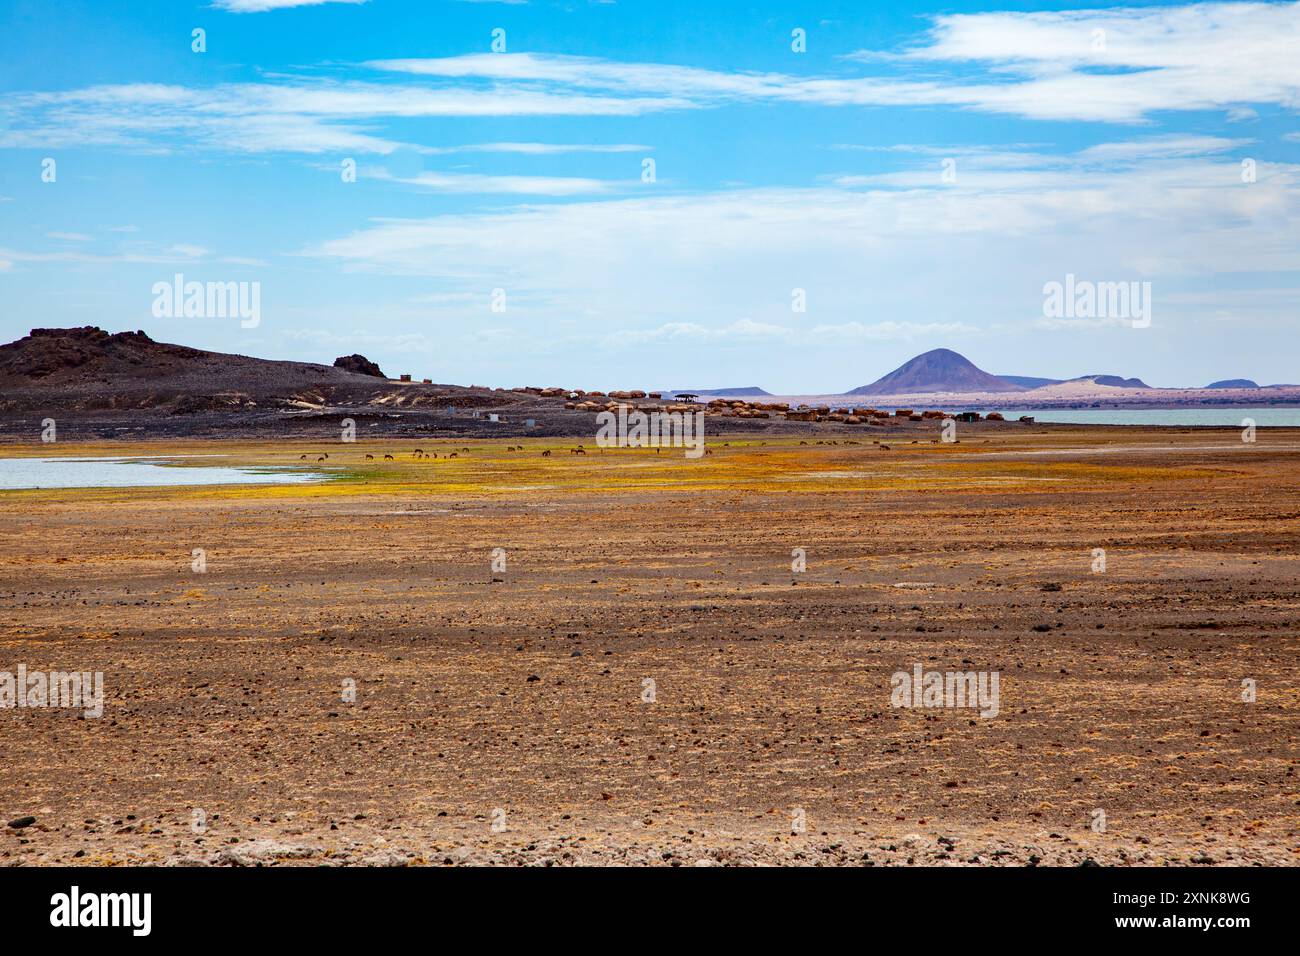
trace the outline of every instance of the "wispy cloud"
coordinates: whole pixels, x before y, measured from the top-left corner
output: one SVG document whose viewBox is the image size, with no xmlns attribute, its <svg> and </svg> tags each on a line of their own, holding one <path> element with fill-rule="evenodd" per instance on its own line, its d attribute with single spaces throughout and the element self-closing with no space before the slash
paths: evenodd
<svg viewBox="0 0 1300 956">
<path fill-rule="evenodd" d="M 556 155 L 574 153 L 615 153 L 648 152 L 653 151 L 653 146 L 634 144 L 558 144 L 531 142 L 497 142 L 493 143 L 468 144 L 448 147 L 427 147 L 423 151 L 434 154 L 469 153 L 510 153 L 530 155 Z"/>
<path fill-rule="evenodd" d="M 690 107 L 690 103 L 667 98 L 574 95 L 526 89 L 461 89 L 358 82 L 299 79 L 272 83 L 226 84 L 207 89 L 158 84 L 103 85 L 68 91 L 13 93 L 0 104 L 0 147 L 43 149 L 88 146 L 114 147 L 164 153 L 194 145 L 230 154 L 268 152 L 390 154 L 406 144 L 375 132 L 374 124 L 382 120 L 446 117 L 525 116 L 635 116 L 647 111 Z"/>
<path fill-rule="evenodd" d="M 256 13 L 296 7 L 322 5 L 328 3 L 343 3 L 356 5 L 368 2 L 368 0 L 213 0 L 213 7 L 235 13 Z"/>
<path fill-rule="evenodd" d="M 1222 109 L 1242 118 L 1249 104 L 1266 103 L 1293 109 L 1300 105 L 1300 77 L 1294 67 L 1294 51 L 1300 44 L 1300 3 L 1225 3 L 1043 13 L 1001 12 L 938 16 L 921 39 L 905 51 L 862 50 L 844 59 L 871 64 L 888 60 L 898 77 L 809 77 L 775 73 L 729 72 L 662 64 L 617 62 L 586 57 L 527 54 L 481 54 L 435 59 L 390 59 L 370 62 L 375 69 L 433 77 L 540 83 L 562 88 L 668 96 L 701 105 L 735 100 L 796 102 L 829 106 L 951 106 L 1039 119 L 1140 122 L 1156 111 Z M 926 75 L 934 65 L 964 68 L 961 76 L 933 80 Z M 984 68 L 984 75 L 969 76 L 971 68 Z M 909 66 L 918 74 L 926 79 L 909 79 Z"/>
<path fill-rule="evenodd" d="M 1254 104 L 1300 109 L 1300 72 L 1294 67 L 1294 51 L 1300 47 L 1300 3 L 1222 3 L 1045 13 L 999 12 L 940 16 L 906 49 L 857 51 L 841 60 L 847 70 L 890 66 L 891 75 L 822 76 L 736 71 L 536 53 L 488 53 L 436 58 L 375 59 L 360 65 L 372 79 L 276 75 L 263 82 L 222 84 L 205 88 L 143 83 L 95 86 L 72 90 L 13 92 L 0 105 L 0 147 L 40 148 L 92 145 L 164 152 L 193 145 L 226 152 L 390 153 L 405 144 L 390 128 L 393 121 L 437 117 L 626 117 L 673 110 L 713 109 L 736 103 L 802 104 L 829 107 L 950 107 L 1039 119 L 1139 123 L 1162 111 L 1219 110 L 1235 119 L 1247 118 Z M 611 151 L 627 148 L 515 143 L 477 146 L 506 152 Z M 247 12 L 299 4 L 278 0 L 225 0 L 225 8 Z"/>
<path fill-rule="evenodd" d="M 613 185 L 610 181 L 578 177 L 553 177 L 518 175 L 491 175 L 471 173 L 453 173 L 426 171 L 410 176 L 398 176 L 382 169 L 366 170 L 366 177 L 383 179 L 438 192 L 470 194 L 499 194 L 532 195 L 562 197 L 607 192 Z"/>
<path fill-rule="evenodd" d="M 570 202 L 420 219 L 384 219 L 302 250 L 348 271 L 425 278 L 440 292 L 465 296 L 439 310 L 458 322 L 488 316 L 485 291 L 498 286 L 508 291 L 512 321 L 611 321 L 640 345 L 712 343 L 736 346 L 765 339 L 803 348 L 814 344 L 954 339 L 991 329 L 1041 328 L 1043 284 L 1071 273 L 1095 280 L 1154 280 L 1159 297 L 1173 285 L 1217 275 L 1299 271 L 1300 166 L 1260 163 L 1256 182 L 1242 184 L 1239 167 L 1216 138 L 1181 143 L 1155 138 L 1066 156 L 1053 168 L 960 170 L 956 184 L 945 184 L 930 164 L 845 188 L 741 189 L 682 196 L 659 195 Z M 790 297 L 796 288 L 806 293 L 807 313 L 793 313 Z"/>
</svg>

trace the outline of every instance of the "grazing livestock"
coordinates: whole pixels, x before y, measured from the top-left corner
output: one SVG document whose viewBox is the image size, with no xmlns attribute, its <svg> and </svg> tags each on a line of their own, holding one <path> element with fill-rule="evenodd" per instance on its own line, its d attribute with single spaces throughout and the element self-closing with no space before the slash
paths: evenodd
<svg viewBox="0 0 1300 956">
<path fill-rule="evenodd" d="M 374 456 L 371 454 L 366 454 L 365 457 L 366 460 L 374 460 Z"/>
<path fill-rule="evenodd" d="M 390 454 L 385 454 L 384 456 L 384 460 L 394 460 L 393 456 Z"/>
<path fill-rule="evenodd" d="M 324 461 L 327 456 L 321 456 L 316 459 L 319 462 Z"/>
<path fill-rule="evenodd" d="M 541 453 L 543 457 L 548 457 L 552 454 L 550 450 L 545 450 Z"/>
</svg>

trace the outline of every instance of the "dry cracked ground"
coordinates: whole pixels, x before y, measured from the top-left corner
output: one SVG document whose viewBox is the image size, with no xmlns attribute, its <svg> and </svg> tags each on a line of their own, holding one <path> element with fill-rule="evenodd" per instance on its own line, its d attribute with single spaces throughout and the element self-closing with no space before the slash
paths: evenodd
<svg viewBox="0 0 1300 956">
<path fill-rule="evenodd" d="M 1269 429 L 1248 445 L 1232 430 L 970 428 L 958 446 L 904 438 L 885 450 L 867 441 L 712 438 L 705 459 L 641 450 L 570 453 L 571 443 L 425 443 L 422 459 L 406 444 L 219 443 L 58 446 L 57 454 L 224 454 L 229 462 L 289 466 L 328 450 L 332 480 L 311 486 L 28 491 L 0 493 L 0 669 L 103 671 L 105 702 L 98 720 L 69 709 L 0 709 L 0 826 L 3 864 L 1004 865 L 1296 865 L 1300 826 L 1296 736 L 1300 697 L 1300 432 Z M 891 674 L 923 669 L 999 673 L 998 716 L 966 708 L 891 707 Z M 31 445 L 7 447 L 6 456 L 56 453 Z M 205 552 L 206 572 L 192 570 L 194 548 Z"/>
</svg>

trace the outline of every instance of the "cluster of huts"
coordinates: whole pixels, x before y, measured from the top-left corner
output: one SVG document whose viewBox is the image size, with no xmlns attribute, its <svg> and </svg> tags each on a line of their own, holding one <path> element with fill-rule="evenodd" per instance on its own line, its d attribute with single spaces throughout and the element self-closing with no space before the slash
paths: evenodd
<svg viewBox="0 0 1300 956">
<path fill-rule="evenodd" d="M 543 397 L 565 398 L 565 409 L 592 412 L 617 411 L 623 404 L 640 411 L 701 412 L 711 416 L 750 419 L 783 418 L 790 421 L 827 422 L 850 424 L 881 424 L 890 418 L 916 421 L 954 419 L 960 422 L 1006 421 L 999 412 L 990 412 L 985 416 L 973 411 L 954 413 L 938 410 L 917 411 L 911 408 L 897 408 L 892 411 L 869 407 L 801 406 L 791 407 L 790 403 L 751 401 L 734 398 L 715 398 L 701 404 L 695 394 L 680 393 L 665 402 L 664 393 L 639 390 L 588 391 L 577 389 L 524 387 L 513 390 Z M 1032 423 L 1033 417 L 1021 416 L 1019 422 Z"/>
</svg>

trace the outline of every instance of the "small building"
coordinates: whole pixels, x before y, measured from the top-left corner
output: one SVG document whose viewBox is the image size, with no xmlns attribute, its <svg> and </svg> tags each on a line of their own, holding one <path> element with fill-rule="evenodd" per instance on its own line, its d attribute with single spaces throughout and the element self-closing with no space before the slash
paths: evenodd
<svg viewBox="0 0 1300 956">
<path fill-rule="evenodd" d="M 681 392 L 674 395 L 675 400 L 688 403 L 698 403 L 699 395 L 695 393 Z"/>
<path fill-rule="evenodd" d="M 966 423 L 977 422 L 981 420 L 981 414 L 973 411 L 968 411 L 966 412 L 957 413 L 954 417 L 957 421 Z"/>
<path fill-rule="evenodd" d="M 400 375 L 400 381 L 405 382 L 412 382 L 412 375 L 409 373 L 404 373 Z"/>
</svg>

